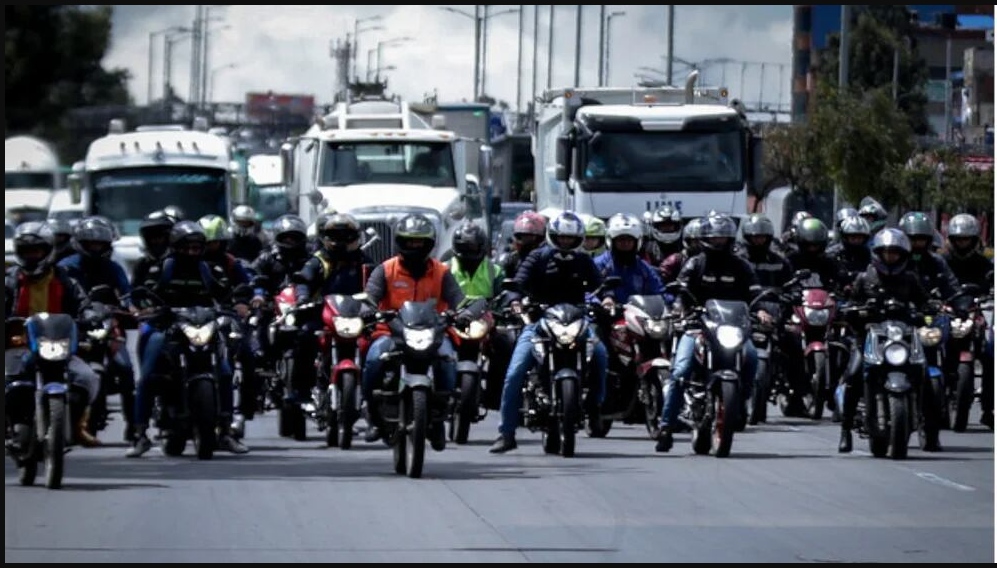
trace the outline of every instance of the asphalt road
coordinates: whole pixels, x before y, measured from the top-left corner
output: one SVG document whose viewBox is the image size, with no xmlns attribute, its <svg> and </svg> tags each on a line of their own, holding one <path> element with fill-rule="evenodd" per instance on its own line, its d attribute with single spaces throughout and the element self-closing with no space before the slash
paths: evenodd
<svg viewBox="0 0 997 568">
<path fill-rule="evenodd" d="M 864 441 L 856 440 L 857 452 L 849 457 L 836 455 L 837 425 L 780 418 L 736 436 L 731 459 L 693 456 L 687 435 L 680 435 L 672 454 L 656 454 L 642 427 L 616 427 L 607 440 L 580 439 L 578 459 L 542 456 L 538 436 L 521 433 L 519 451 L 505 456 L 489 456 L 486 449 L 494 436 L 495 418 L 473 428 L 471 445 L 428 456 L 424 480 L 410 480 L 393 474 L 389 449 L 363 443 L 348 453 L 323 448 L 317 433 L 305 444 L 278 438 L 272 414 L 249 424 L 249 456 L 219 455 L 213 462 L 166 458 L 155 449 L 144 460 L 126 461 L 122 444 L 95 450 L 75 450 L 66 457 L 66 489 L 19 488 L 11 460 L 5 462 L 5 562 L 212 562 L 216 561 L 317 562 L 621 562 L 994 562 L 994 436 L 977 425 L 966 434 L 943 433 L 944 454 L 928 454 L 912 449 L 909 461 L 895 462 L 870 458 Z"/>
</svg>

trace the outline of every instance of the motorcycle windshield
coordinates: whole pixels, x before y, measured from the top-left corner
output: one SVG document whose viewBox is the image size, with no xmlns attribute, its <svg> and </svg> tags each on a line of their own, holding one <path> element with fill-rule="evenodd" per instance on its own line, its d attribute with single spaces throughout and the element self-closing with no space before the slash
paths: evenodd
<svg viewBox="0 0 997 568">
<path fill-rule="evenodd" d="M 425 302 L 406 302 L 399 312 L 399 319 L 405 328 L 414 329 L 427 329 L 435 327 L 439 320 L 439 316 L 436 311 L 436 300 L 432 300 Z"/>
<path fill-rule="evenodd" d="M 216 317 L 214 310 L 210 308 L 200 307 L 195 308 L 186 308 L 178 311 L 177 314 L 179 319 L 196 326 L 202 326 L 207 325 L 215 321 Z"/>
<path fill-rule="evenodd" d="M 663 296 L 649 295 L 647 296 L 633 296 L 628 299 L 628 304 L 638 309 L 644 313 L 650 318 L 654 320 L 659 320 L 664 318 L 668 311 Z"/>
<path fill-rule="evenodd" d="M 750 327 L 750 320 L 748 307 L 746 303 L 734 301 L 708 300 L 705 305 L 707 319 L 712 323 L 718 325 L 727 325 L 736 327 L 746 330 Z"/>
<path fill-rule="evenodd" d="M 584 318 L 586 313 L 582 308 L 569 304 L 560 304 L 548 309 L 545 313 L 545 319 L 551 320 L 563 325 L 567 325 Z"/>
<path fill-rule="evenodd" d="M 34 340 L 43 338 L 49 340 L 57 341 L 74 339 L 76 328 L 74 320 L 71 316 L 64 314 L 40 314 L 30 318 L 28 324 L 29 332 Z"/>
<path fill-rule="evenodd" d="M 362 304 L 351 296 L 336 295 L 330 296 L 326 299 L 327 303 L 331 306 L 340 317 L 350 318 L 359 317 Z"/>
</svg>

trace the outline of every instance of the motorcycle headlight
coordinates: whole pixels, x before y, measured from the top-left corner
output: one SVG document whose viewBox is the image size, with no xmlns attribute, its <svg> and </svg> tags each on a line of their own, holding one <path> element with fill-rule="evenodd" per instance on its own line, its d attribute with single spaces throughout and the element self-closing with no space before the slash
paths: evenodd
<svg viewBox="0 0 997 568">
<path fill-rule="evenodd" d="M 105 328 L 98 329 L 87 331 L 87 336 L 91 339 L 95 341 L 101 342 L 107 339 L 109 334 L 109 330 Z"/>
<path fill-rule="evenodd" d="M 735 349 L 741 346 L 744 341 L 744 333 L 740 328 L 728 325 L 722 325 L 717 328 L 716 336 L 718 341 L 721 346 L 727 349 Z"/>
<path fill-rule="evenodd" d="M 281 316 L 285 316 L 293 310 L 294 306 L 290 303 L 280 302 L 278 305 L 278 311 Z"/>
<path fill-rule="evenodd" d="M 67 360 L 70 354 L 70 340 L 55 341 L 47 340 L 40 340 L 38 344 L 38 354 L 43 360 L 51 362 L 59 362 Z"/>
<path fill-rule="evenodd" d="M 892 325 L 886 326 L 886 336 L 889 341 L 901 341 L 903 338 L 903 330 L 898 326 Z"/>
<path fill-rule="evenodd" d="M 195 347 L 203 347 L 209 343 L 213 338 L 216 331 L 217 324 L 213 322 L 203 326 L 185 325 L 181 328 L 188 341 Z"/>
<path fill-rule="evenodd" d="M 485 337 L 489 330 L 488 324 L 483 320 L 476 320 L 471 322 L 467 328 L 466 332 L 457 328 L 457 335 L 463 339 L 474 341 L 479 341 Z"/>
<path fill-rule="evenodd" d="M 830 317 L 830 311 L 827 309 L 819 309 L 804 307 L 804 315 L 808 324 L 815 326 L 824 326 L 828 324 Z"/>
<path fill-rule="evenodd" d="M 647 335 L 653 339 L 662 339 L 666 333 L 667 327 L 665 321 L 661 320 L 647 320 L 645 328 L 646 328 Z"/>
<path fill-rule="evenodd" d="M 297 321 L 297 317 L 293 314 L 289 314 L 284 318 L 284 322 L 287 327 L 296 327 Z"/>
<path fill-rule="evenodd" d="M 973 326 L 973 321 L 970 319 L 957 319 L 952 320 L 951 327 L 951 332 L 953 337 L 959 339 L 965 338 L 971 333 Z"/>
<path fill-rule="evenodd" d="M 581 333 L 583 322 L 579 320 L 566 326 L 555 322 L 550 322 L 549 326 L 550 330 L 560 345 L 569 346 L 575 342 Z"/>
<path fill-rule="evenodd" d="M 363 322 L 361 318 L 356 318 L 336 317 L 333 321 L 337 333 L 341 338 L 351 339 L 359 337 L 360 334 L 363 328 Z"/>
<path fill-rule="evenodd" d="M 431 329 L 404 329 L 404 338 L 408 347 L 416 351 L 424 351 L 428 349 L 432 346 L 435 336 L 435 330 Z"/>
<path fill-rule="evenodd" d="M 886 347 L 884 354 L 886 360 L 890 365 L 899 366 L 906 364 L 909 356 L 909 351 L 905 345 L 898 343 L 892 343 Z"/>
<path fill-rule="evenodd" d="M 931 327 L 922 327 L 918 329 L 918 335 L 921 342 L 924 346 L 933 347 L 937 345 L 941 342 L 942 334 L 941 330 L 939 328 Z"/>
</svg>

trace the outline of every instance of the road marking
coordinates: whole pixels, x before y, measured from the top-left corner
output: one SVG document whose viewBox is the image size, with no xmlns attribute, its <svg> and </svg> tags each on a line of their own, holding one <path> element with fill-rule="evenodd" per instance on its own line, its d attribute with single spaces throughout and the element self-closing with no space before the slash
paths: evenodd
<svg viewBox="0 0 997 568">
<path fill-rule="evenodd" d="M 945 487 L 959 491 L 966 492 L 972 492 L 976 490 L 975 488 L 957 483 L 934 474 L 930 473 L 911 470 L 906 470 L 913 473 L 918 477 L 926 481 Z"/>
</svg>

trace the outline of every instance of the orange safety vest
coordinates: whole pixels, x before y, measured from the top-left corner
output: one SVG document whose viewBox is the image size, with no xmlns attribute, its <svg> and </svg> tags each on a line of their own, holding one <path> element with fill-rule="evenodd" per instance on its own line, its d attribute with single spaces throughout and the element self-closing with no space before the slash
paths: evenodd
<svg viewBox="0 0 997 568">
<path fill-rule="evenodd" d="M 402 265 L 400 258 L 394 257 L 384 263 L 387 291 L 379 306 L 379 310 L 398 310 L 402 308 L 405 302 L 424 302 L 430 300 L 436 300 L 437 304 L 436 310 L 441 313 L 449 307 L 443 298 L 443 278 L 449 270 L 447 266 L 435 259 L 430 259 L 428 268 L 424 276 L 417 281 L 412 276 Z"/>
</svg>

